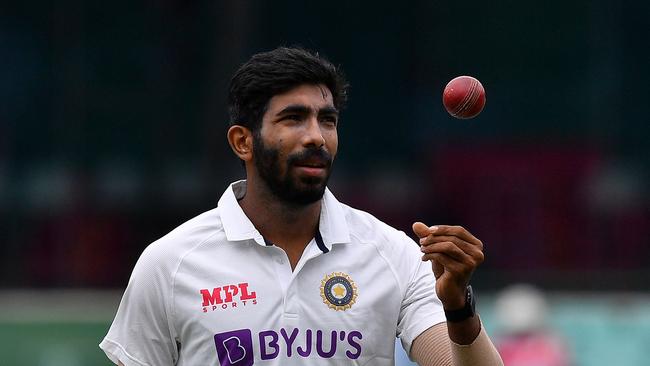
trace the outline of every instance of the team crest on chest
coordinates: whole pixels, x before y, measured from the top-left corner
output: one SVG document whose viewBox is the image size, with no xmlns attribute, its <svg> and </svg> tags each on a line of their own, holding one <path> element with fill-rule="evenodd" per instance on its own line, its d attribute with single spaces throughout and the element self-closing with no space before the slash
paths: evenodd
<svg viewBox="0 0 650 366">
<path fill-rule="evenodd" d="M 358 294 L 358 290 L 356 285 L 350 276 L 342 272 L 335 272 L 325 276 L 321 282 L 320 290 L 323 301 L 328 307 L 337 311 L 350 309 L 356 301 Z"/>
</svg>

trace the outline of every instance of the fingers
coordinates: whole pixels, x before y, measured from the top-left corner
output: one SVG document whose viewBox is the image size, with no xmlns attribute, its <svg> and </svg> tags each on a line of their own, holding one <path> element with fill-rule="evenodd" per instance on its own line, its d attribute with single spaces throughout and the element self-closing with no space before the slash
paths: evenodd
<svg viewBox="0 0 650 366">
<path fill-rule="evenodd" d="M 425 254 L 422 260 L 425 260 L 427 254 L 440 253 L 461 262 L 467 263 L 468 265 L 477 266 L 481 264 L 485 259 L 483 251 L 478 245 L 474 245 L 454 237 L 442 237 L 441 241 L 429 242 L 422 244 L 420 248 L 421 252 Z"/>
<path fill-rule="evenodd" d="M 444 253 L 432 253 L 430 254 L 425 254 L 422 259 L 424 261 L 431 260 L 434 265 L 434 271 L 437 279 L 444 272 L 450 272 L 455 278 L 468 279 L 476 268 L 477 267 L 458 260 Z M 436 268 L 439 273 L 436 273 Z"/>
<path fill-rule="evenodd" d="M 478 245 L 482 248 L 482 242 L 468 231 L 461 226 L 437 225 L 429 227 L 421 222 L 415 222 L 412 226 L 413 231 L 419 238 L 423 238 L 431 235 L 440 236 L 455 236 L 460 238 L 468 242 Z"/>
<path fill-rule="evenodd" d="M 420 248 L 421 252 L 425 254 L 441 253 L 446 255 L 459 261 L 465 261 L 469 255 L 456 243 L 451 241 L 444 241 L 423 245 Z M 464 246 L 471 247 L 471 244 L 464 243 Z"/>
<path fill-rule="evenodd" d="M 432 267 L 436 280 L 436 291 L 444 306 L 450 306 L 455 309 L 460 299 L 464 302 L 463 296 L 465 289 L 471 278 L 474 271 L 484 260 L 483 243 L 461 226 L 438 225 L 429 227 L 419 221 L 413 224 L 413 232 L 419 237 L 420 249 L 423 254 L 422 261 L 431 261 Z"/>
<path fill-rule="evenodd" d="M 434 242 L 447 240 L 436 239 L 436 237 L 456 237 L 467 242 L 478 246 L 482 251 L 483 247 L 483 243 L 464 228 L 461 226 L 438 225 L 429 227 L 420 222 L 413 223 L 413 231 L 420 239 L 420 245 L 426 245 Z"/>
<path fill-rule="evenodd" d="M 481 241 L 471 234 L 471 233 L 461 226 L 437 225 L 430 228 L 429 229 L 432 235 L 439 236 L 454 236 L 473 244 L 478 245 L 482 248 L 482 244 Z"/>
<path fill-rule="evenodd" d="M 440 257 L 432 254 L 441 254 L 445 256 L 444 259 L 438 260 L 438 264 L 446 268 L 445 264 L 451 259 L 465 266 L 468 266 L 474 269 L 484 261 L 483 243 L 461 226 L 456 226 L 440 225 L 429 227 L 420 222 L 413 223 L 413 230 L 420 239 L 421 250 L 424 254 L 422 258 L 423 261 L 434 259 Z"/>
<path fill-rule="evenodd" d="M 455 244 L 450 242 L 444 242 L 440 243 L 437 243 L 426 246 L 422 246 L 421 250 L 423 254 L 422 259 L 424 261 L 438 258 L 437 254 L 444 255 L 445 257 L 467 266 L 475 268 L 479 266 L 485 259 L 483 252 L 476 250 L 469 253 L 462 250 Z M 439 262 L 444 265 L 443 261 Z"/>
<path fill-rule="evenodd" d="M 428 226 L 427 226 L 421 222 L 415 222 L 412 227 L 414 233 L 420 238 L 426 237 L 427 236 L 432 233 Z"/>
<path fill-rule="evenodd" d="M 482 243 L 477 244 L 473 244 L 454 236 L 433 236 L 420 239 L 420 243 L 422 248 L 428 247 L 434 244 L 447 242 L 452 243 L 461 250 L 466 253 L 472 255 L 477 255 L 483 251 Z"/>
</svg>

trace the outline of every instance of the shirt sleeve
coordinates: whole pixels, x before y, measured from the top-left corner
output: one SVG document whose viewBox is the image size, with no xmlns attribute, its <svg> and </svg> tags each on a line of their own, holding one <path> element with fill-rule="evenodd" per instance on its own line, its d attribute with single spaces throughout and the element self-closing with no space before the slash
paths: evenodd
<svg viewBox="0 0 650 366">
<path fill-rule="evenodd" d="M 435 292 L 435 279 L 430 262 L 422 262 L 419 247 L 403 233 L 405 245 L 399 264 L 399 272 L 405 280 L 405 293 L 403 297 L 398 321 L 397 334 L 406 353 L 411 357 L 410 352 L 412 343 L 417 336 L 432 326 L 446 321 L 442 305 Z"/>
<path fill-rule="evenodd" d="M 122 362 L 126 366 L 141 366 L 145 365 L 158 366 L 174 365 L 178 359 L 178 350 L 176 344 L 176 339 L 170 315 L 171 281 L 171 272 L 165 265 L 165 260 L 159 251 L 151 245 L 143 253 L 136 264 L 112 324 L 106 336 L 99 346 L 114 363 Z"/>
</svg>

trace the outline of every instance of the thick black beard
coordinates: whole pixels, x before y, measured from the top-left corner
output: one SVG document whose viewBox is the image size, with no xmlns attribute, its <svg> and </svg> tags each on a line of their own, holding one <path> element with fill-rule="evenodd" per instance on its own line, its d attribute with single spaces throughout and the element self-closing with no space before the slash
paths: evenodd
<svg viewBox="0 0 650 366">
<path fill-rule="evenodd" d="M 275 148 L 266 148 L 260 135 L 253 136 L 254 162 L 260 176 L 272 193 L 283 202 L 292 206 L 305 206 L 321 200 L 324 194 L 331 170 L 332 157 L 328 152 L 323 149 L 307 149 L 300 153 L 289 155 L 286 160 L 285 176 L 281 175 L 279 154 L 279 150 Z M 290 168 L 294 163 L 311 157 L 317 157 L 327 162 L 327 174 L 324 179 L 309 177 L 300 179 L 299 185 L 290 174 Z"/>
</svg>

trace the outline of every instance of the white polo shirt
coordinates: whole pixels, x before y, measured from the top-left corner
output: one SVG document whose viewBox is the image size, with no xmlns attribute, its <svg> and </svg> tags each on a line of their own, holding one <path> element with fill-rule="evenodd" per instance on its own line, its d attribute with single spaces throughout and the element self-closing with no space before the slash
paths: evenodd
<svg viewBox="0 0 650 366">
<path fill-rule="evenodd" d="M 245 194 L 245 181 L 238 181 L 229 187 L 218 202 L 218 207 L 193 218 L 146 248 L 135 266 L 111 328 L 100 346 L 113 362 L 121 361 L 125 366 L 206 365 L 393 365 L 395 337 L 399 337 L 408 353 L 414 339 L 426 329 L 445 320 L 442 306 L 435 293 L 435 280 L 428 262 L 422 262 L 419 248 L 407 235 L 390 227 L 369 214 L 349 207 L 337 201 L 328 189 L 324 195 L 318 234 L 307 246 L 293 272 L 283 249 L 266 242 L 244 213 L 236 200 Z"/>
</svg>

